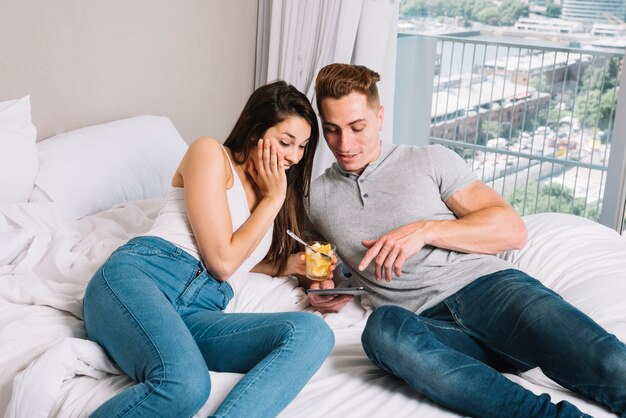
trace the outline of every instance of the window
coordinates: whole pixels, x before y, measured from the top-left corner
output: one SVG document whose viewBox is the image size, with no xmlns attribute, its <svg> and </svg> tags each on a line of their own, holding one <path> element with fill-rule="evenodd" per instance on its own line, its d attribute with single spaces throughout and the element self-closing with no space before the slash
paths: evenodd
<svg viewBox="0 0 626 418">
<path fill-rule="evenodd" d="M 486 183 L 506 197 L 522 215 L 540 212 L 566 212 L 600 221 L 608 175 L 622 171 L 609 167 L 610 151 L 626 152 L 626 146 L 612 146 L 617 107 L 617 98 L 626 34 L 621 37 L 621 47 L 615 49 L 614 39 L 592 33 L 593 25 L 556 17 L 558 10 L 550 0 L 541 5 L 513 0 L 499 2 L 456 0 L 402 0 L 400 10 L 394 127 L 394 141 L 413 144 L 439 143 L 457 151 Z M 577 44 L 571 44 L 568 35 L 554 42 L 560 32 L 576 34 Z M 525 38 L 525 31 L 533 31 L 531 40 Z M 524 24 L 515 26 L 522 19 Z"/>
</svg>

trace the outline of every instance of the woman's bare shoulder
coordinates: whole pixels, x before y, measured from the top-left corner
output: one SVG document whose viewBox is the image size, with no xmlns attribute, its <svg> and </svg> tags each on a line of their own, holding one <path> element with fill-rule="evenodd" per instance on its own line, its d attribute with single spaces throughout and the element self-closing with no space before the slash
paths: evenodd
<svg viewBox="0 0 626 418">
<path fill-rule="evenodd" d="M 220 142 L 215 138 L 207 136 L 205 137 L 200 137 L 191 143 L 184 158 L 192 162 L 200 160 L 203 161 L 207 159 L 214 160 L 218 158 L 223 159 L 224 150 Z"/>
<path fill-rule="evenodd" d="M 208 136 L 204 136 L 195 140 L 191 143 L 189 147 L 191 151 L 196 152 L 209 152 L 217 150 L 222 150 L 222 146 L 220 142 L 216 138 Z"/>
<path fill-rule="evenodd" d="M 189 147 L 179 167 L 179 171 L 183 176 L 190 171 L 203 170 L 209 169 L 210 167 L 215 168 L 221 166 L 217 163 L 225 161 L 224 148 L 223 150 L 221 143 L 216 138 L 205 136 L 207 137 L 201 137 L 192 142 Z"/>
</svg>

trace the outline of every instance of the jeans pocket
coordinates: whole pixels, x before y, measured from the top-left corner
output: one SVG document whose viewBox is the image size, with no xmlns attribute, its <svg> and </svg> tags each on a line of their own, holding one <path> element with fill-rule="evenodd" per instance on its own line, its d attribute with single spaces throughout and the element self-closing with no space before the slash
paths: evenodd
<svg viewBox="0 0 626 418">
<path fill-rule="evenodd" d="M 232 297 L 233 292 L 228 283 L 218 281 L 204 269 L 199 269 L 196 276 L 186 287 L 176 301 L 177 305 L 186 308 L 193 308 L 193 310 L 203 310 L 220 311 L 224 309 Z"/>
</svg>

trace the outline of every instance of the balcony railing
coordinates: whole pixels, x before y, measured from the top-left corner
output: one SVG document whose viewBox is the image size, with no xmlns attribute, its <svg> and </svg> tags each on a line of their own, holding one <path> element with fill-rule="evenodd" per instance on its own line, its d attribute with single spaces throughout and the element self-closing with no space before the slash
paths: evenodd
<svg viewBox="0 0 626 418">
<path fill-rule="evenodd" d="M 440 36 L 436 37 L 422 37 L 419 52 L 422 60 L 430 55 L 433 61 L 430 66 L 424 64 L 418 89 L 422 99 L 430 77 L 433 81 L 428 126 L 428 142 L 441 144 L 454 150 L 463 157 L 482 180 L 504 196 L 523 215 L 539 212 L 562 212 L 575 214 L 599 221 L 603 207 L 616 115 L 615 111 L 623 56 L 616 53 L 488 41 Z M 397 97 L 395 109 L 397 115 L 399 106 Z M 399 44 L 398 56 L 404 52 Z"/>
</svg>

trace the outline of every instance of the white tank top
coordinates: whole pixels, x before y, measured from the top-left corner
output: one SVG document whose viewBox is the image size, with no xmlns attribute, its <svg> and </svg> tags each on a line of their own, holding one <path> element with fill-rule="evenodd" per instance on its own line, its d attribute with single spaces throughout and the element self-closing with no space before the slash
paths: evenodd
<svg viewBox="0 0 626 418">
<path fill-rule="evenodd" d="M 184 250 L 200 261 L 201 258 L 197 244 L 191 228 L 184 199 L 184 188 L 171 186 L 167 192 L 165 205 L 161 210 L 148 234 L 162 238 Z M 224 149 L 229 162 L 233 179 L 233 185 L 227 191 L 227 199 L 232 222 L 232 229 L 234 233 L 248 218 L 250 213 L 243 185 L 235 171 L 229 156 Z M 270 226 L 262 240 L 252 253 L 228 280 L 236 295 L 243 285 L 244 287 L 249 271 L 263 259 L 269 250 L 272 238 L 273 226 Z"/>
</svg>

